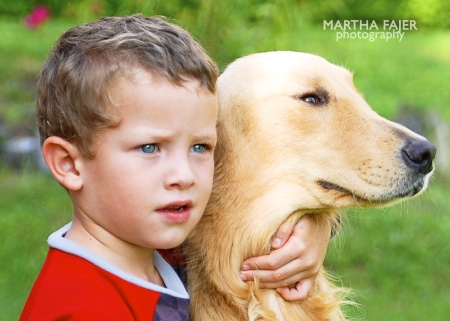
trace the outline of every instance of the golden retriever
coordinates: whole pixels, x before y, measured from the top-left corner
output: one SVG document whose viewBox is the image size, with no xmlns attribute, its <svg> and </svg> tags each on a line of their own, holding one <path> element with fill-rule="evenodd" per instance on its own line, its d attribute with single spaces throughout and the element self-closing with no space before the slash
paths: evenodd
<svg viewBox="0 0 450 321">
<path fill-rule="evenodd" d="M 330 282 L 325 271 L 321 271 L 307 299 L 295 302 L 285 301 L 275 290 L 260 290 L 255 283 L 243 283 L 239 276 L 240 265 L 246 258 L 271 252 L 271 239 L 280 225 L 287 220 L 295 222 L 303 215 L 315 215 L 319 226 L 328 227 L 336 210 L 341 208 L 383 206 L 418 194 L 426 188 L 433 168 L 434 146 L 425 139 L 402 126 L 382 118 L 371 109 L 352 83 L 352 73 L 315 55 L 297 52 L 276 51 L 250 55 L 239 59 L 229 65 L 218 80 L 218 98 L 220 109 L 218 132 L 219 136 L 213 192 L 204 215 L 188 242 L 186 252 L 188 259 L 188 285 L 192 301 L 192 317 L 193 321 L 281 320 L 346 320 L 340 308 L 344 302 L 339 289 Z"/>
</svg>

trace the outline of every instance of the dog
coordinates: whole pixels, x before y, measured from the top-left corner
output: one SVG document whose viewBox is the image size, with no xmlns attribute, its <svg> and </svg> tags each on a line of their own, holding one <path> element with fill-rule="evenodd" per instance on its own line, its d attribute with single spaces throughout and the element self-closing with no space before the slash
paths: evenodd
<svg viewBox="0 0 450 321">
<path fill-rule="evenodd" d="M 345 208 L 385 206 L 417 195 L 426 189 L 434 166 L 435 147 L 423 137 L 398 124 L 383 118 L 373 111 L 353 84 L 352 73 L 318 56 L 299 52 L 276 51 L 249 55 L 232 62 L 219 77 L 217 88 L 219 106 L 218 145 L 215 154 L 215 174 L 212 194 L 203 217 L 191 235 L 186 246 L 188 287 L 191 297 L 192 321 L 291 320 L 346 320 L 341 306 L 345 301 L 341 289 L 332 283 L 325 270 L 321 270 L 307 299 L 294 302 L 285 301 L 275 290 L 258 288 L 257 282 L 244 283 L 239 276 L 240 265 L 246 258 L 267 254 L 271 251 L 271 240 L 279 226 L 285 221 L 296 222 L 304 215 L 316 216 L 318 228 L 328 228 L 337 210 Z"/>
</svg>

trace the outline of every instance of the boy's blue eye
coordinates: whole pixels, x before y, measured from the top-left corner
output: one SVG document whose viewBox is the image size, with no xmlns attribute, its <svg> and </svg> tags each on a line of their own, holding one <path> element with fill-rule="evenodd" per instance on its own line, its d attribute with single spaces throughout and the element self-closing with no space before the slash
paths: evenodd
<svg viewBox="0 0 450 321">
<path fill-rule="evenodd" d="M 152 154 L 156 152 L 157 150 L 157 145 L 155 144 L 149 144 L 145 145 L 142 145 L 141 148 L 142 152 L 149 154 Z"/>
<path fill-rule="evenodd" d="M 204 144 L 195 144 L 197 145 L 193 145 L 192 150 L 196 153 L 205 153 L 207 150 L 207 146 Z"/>
</svg>

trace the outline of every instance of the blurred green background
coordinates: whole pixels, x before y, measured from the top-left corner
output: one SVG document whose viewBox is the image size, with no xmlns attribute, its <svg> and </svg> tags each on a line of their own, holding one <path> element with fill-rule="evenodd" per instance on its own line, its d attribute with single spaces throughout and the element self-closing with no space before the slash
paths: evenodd
<svg viewBox="0 0 450 321">
<path fill-rule="evenodd" d="M 290 50 L 312 52 L 354 71 L 356 85 L 371 106 L 384 117 L 406 122 L 425 134 L 438 148 L 437 170 L 426 193 L 412 201 L 389 208 L 374 210 L 356 209 L 345 212 L 342 231 L 331 243 L 325 264 L 344 286 L 353 288 L 355 292 L 353 299 L 362 306 L 347 311 L 352 317 L 367 320 L 448 320 L 450 316 L 450 188 L 449 158 L 450 88 L 450 2 L 445 0 L 412 0 L 363 2 L 355 0 L 320 1 L 268 0 L 232 0 L 226 1 L 204 0 L 174 0 L 148 1 L 136 0 L 58 1 L 0 1 L 0 131 L 2 158 L 0 167 L 0 320 L 16 320 L 47 252 L 46 238 L 50 233 L 70 220 L 71 206 L 65 191 L 44 171 L 36 170 L 29 160 L 13 167 L 5 155 L 7 142 L 12 136 L 33 133 L 34 82 L 47 53 L 58 36 L 66 29 L 82 22 L 88 22 L 102 15 L 119 15 L 140 12 L 167 16 L 174 22 L 188 29 L 205 47 L 222 69 L 235 58 L 250 53 L 271 50 Z M 324 30 L 323 21 L 342 21 L 346 19 L 375 20 L 381 30 L 384 20 L 415 20 L 418 30 L 406 30 L 402 40 L 335 39 L 337 30 Z M 35 28 L 26 28 L 23 21 L 38 4 L 46 4 L 51 11 L 50 18 Z"/>
</svg>

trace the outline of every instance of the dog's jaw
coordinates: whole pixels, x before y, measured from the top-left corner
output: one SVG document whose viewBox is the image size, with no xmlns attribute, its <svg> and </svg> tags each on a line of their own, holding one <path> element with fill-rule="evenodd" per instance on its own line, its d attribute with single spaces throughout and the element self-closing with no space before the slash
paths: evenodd
<svg viewBox="0 0 450 321">
<path fill-rule="evenodd" d="M 411 182 L 407 181 L 400 182 L 396 188 L 379 194 L 374 196 L 364 196 L 360 193 L 355 192 L 337 184 L 329 182 L 330 181 L 320 179 L 316 181 L 317 185 L 324 189 L 327 192 L 335 193 L 338 198 L 349 198 L 349 204 L 342 207 L 350 207 L 354 206 L 369 207 L 389 206 L 406 200 L 417 196 L 423 193 L 428 187 L 429 180 L 433 173 L 433 171 L 425 175 L 420 175 L 418 178 Z"/>
</svg>

